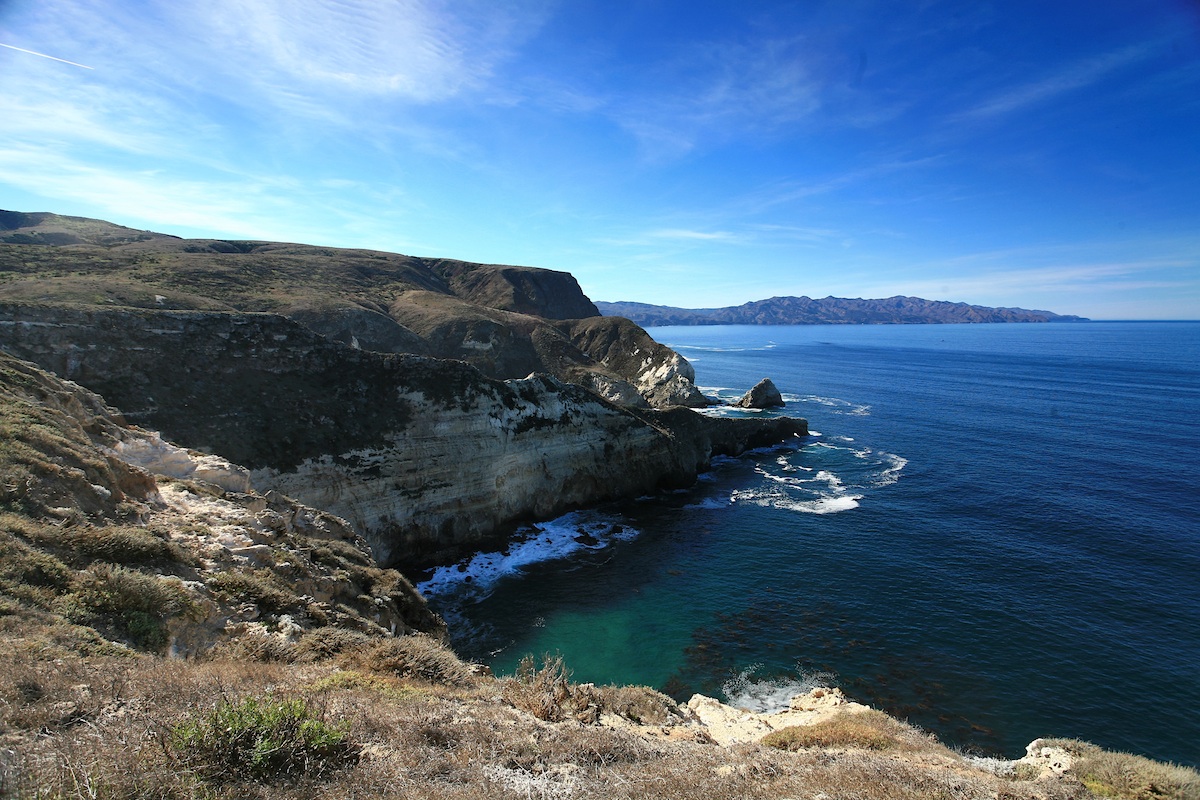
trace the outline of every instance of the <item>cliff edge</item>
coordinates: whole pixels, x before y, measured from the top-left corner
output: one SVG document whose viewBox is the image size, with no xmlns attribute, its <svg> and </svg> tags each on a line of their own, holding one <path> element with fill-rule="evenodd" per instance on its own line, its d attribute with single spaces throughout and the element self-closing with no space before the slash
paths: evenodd
<svg viewBox="0 0 1200 800">
<path fill-rule="evenodd" d="M 99 220 L 42 213 L 0 212 L 0 301 L 75 307 L 264 313 L 284 315 L 321 335 L 354 348 L 389 353 L 405 353 L 466 361 L 493 379 L 517 379 L 538 371 L 584 385 L 616 403 L 644 405 L 705 405 L 684 361 L 630 322 L 603 317 L 569 273 L 540 268 L 484 264 L 373 251 L 259 241 L 188 239 L 126 228 Z M 631 349 L 640 349 L 653 363 L 630 363 L 595 355 L 589 339 L 575 335 L 575 327 L 557 322 L 588 318 L 587 331 L 610 329 Z"/>
<path fill-rule="evenodd" d="M 707 418 L 681 406 L 660 411 L 616 405 L 586 389 L 542 373 L 509 382 L 490 378 L 468 364 L 407 354 L 387 354 L 342 346 L 281 315 L 233 312 L 76 308 L 48 305 L 0 304 L 0 348 L 99 392 L 130 419 L 190 448 L 220 455 L 251 469 L 254 483 L 343 517 L 366 538 L 382 566 L 425 564 L 461 556 L 524 520 L 543 519 L 602 501 L 690 485 L 714 455 L 730 454 L 808 434 L 804 420 L 786 418 L 740 420 Z"/>
</svg>

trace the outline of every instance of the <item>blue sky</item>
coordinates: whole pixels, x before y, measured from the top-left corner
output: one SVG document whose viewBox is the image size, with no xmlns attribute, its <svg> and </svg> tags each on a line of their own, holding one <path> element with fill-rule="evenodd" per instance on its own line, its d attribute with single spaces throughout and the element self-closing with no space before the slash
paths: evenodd
<svg viewBox="0 0 1200 800">
<path fill-rule="evenodd" d="M 774 2 L 527 0 L 207 0 L 203 3 L 99 0 L 0 0 L 0 208 L 82 215 L 184 236 L 284 240 L 570 270 L 592 298 L 696 307 L 731 305 L 777 295 L 880 297 L 902 294 L 988 305 L 1033 307 L 1100 318 L 1200 318 L 1200 4 L 1194 0 Z"/>
</svg>

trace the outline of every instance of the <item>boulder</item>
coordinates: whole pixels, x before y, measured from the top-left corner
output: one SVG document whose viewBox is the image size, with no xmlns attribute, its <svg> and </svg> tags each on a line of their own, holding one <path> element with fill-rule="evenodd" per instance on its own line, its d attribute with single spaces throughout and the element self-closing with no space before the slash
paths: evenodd
<svg viewBox="0 0 1200 800">
<path fill-rule="evenodd" d="M 765 378 L 760 381 L 749 391 L 738 400 L 734 405 L 743 408 L 765 409 L 770 408 L 783 407 L 785 404 L 779 391 L 769 378 Z"/>
</svg>

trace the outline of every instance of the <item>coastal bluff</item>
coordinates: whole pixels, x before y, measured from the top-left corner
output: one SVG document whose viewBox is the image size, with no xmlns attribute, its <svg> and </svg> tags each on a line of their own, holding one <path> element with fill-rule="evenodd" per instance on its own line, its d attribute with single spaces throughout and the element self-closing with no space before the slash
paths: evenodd
<svg viewBox="0 0 1200 800">
<path fill-rule="evenodd" d="M 492 379 L 519 379 L 538 371 L 580 385 L 624 406 L 706 405 L 687 362 L 626 318 L 603 317 L 570 273 L 540 268 L 486 264 L 366 250 L 259 241 L 189 239 L 131 229 L 100 220 L 51 214 L 0 210 L 0 301 L 73 307 L 134 308 L 157 311 L 213 311 L 280 314 L 329 339 L 356 349 L 466 361 Z"/>
<path fill-rule="evenodd" d="M 0 349 L 99 393 L 134 422 L 188 447 L 249 467 L 255 484 L 341 516 L 365 536 L 381 565 L 419 566 L 459 556 L 508 533 L 515 525 L 614 499 L 688 486 L 713 458 L 807 434 L 806 422 L 797 419 L 723 420 L 705 418 L 685 408 L 706 406 L 689 363 L 629 320 L 602 316 L 568 272 L 275 242 L 186 239 L 85 218 L 0 210 Z"/>
<path fill-rule="evenodd" d="M 682 406 L 658 410 L 613 404 L 588 389 L 542 373 L 509 382 L 490 378 L 465 362 L 357 349 L 330 340 L 281 315 L 232 312 L 86 308 L 0 303 L 0 348 L 98 392 L 133 421 L 187 447 L 216 454 L 249 468 L 254 485 L 262 491 L 274 490 L 345 519 L 366 538 L 376 559 L 384 566 L 428 564 L 467 553 L 525 520 L 551 518 L 566 511 L 608 500 L 690 485 L 715 455 L 732 455 L 807 434 L 805 420 L 788 418 L 745 420 L 708 418 Z"/>
</svg>

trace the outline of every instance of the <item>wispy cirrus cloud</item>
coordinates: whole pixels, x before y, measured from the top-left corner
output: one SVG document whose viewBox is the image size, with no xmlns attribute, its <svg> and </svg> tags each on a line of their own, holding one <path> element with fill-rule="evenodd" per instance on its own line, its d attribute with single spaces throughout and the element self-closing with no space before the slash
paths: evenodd
<svg viewBox="0 0 1200 800">
<path fill-rule="evenodd" d="M 422 108 L 485 94 L 497 68 L 539 27 L 545 0 L 523 0 L 502 4 L 417 0 L 377 3 L 360 0 L 217 0 L 201 5 L 156 0 L 135 6 L 99 0 L 46 0 L 6 19 L 6 32 L 21 49 L 63 55 L 54 61 L 0 49 L 0 161 L 6 164 L 1 181 L 49 197 L 94 203 L 97 214 L 206 227 L 232 234 L 267 235 L 261 225 L 274 215 L 302 213 L 288 195 L 296 190 L 261 174 L 320 176 L 328 145 L 386 154 L 399 144 L 445 159 L 462 158 L 462 145 L 430 119 L 397 110 Z M 56 62 L 70 59 L 96 66 L 88 72 Z"/>
<path fill-rule="evenodd" d="M 1053 73 L 1023 84 L 1006 88 L 983 102 L 955 115 L 952 121 L 988 121 L 1001 118 L 1051 100 L 1062 95 L 1096 84 L 1122 69 L 1150 58 L 1160 51 L 1163 43 L 1156 41 L 1134 44 L 1097 56 L 1074 62 Z"/>
<path fill-rule="evenodd" d="M 290 89 L 398 98 L 421 103 L 436 102 L 483 86 L 502 62 L 537 29 L 541 13 L 539 4 L 524 2 L 498 4 L 452 3 L 445 0 L 397 0 L 385 4 L 366 0 L 217 0 L 203 5 L 174 4 L 173 16 L 178 26 L 196 30 L 198 41 L 230 60 L 235 68 L 252 62 L 258 72 L 246 78 L 275 93 Z"/>
<path fill-rule="evenodd" d="M 767 135 L 808 118 L 820 107 L 820 81 L 812 75 L 803 37 L 778 38 L 762 37 L 745 41 L 702 42 L 654 65 L 644 81 L 647 91 L 615 100 L 605 106 L 616 122 L 640 141 L 650 158 L 674 158 L 686 153 L 702 141 L 722 141 L 732 136 Z"/>
<path fill-rule="evenodd" d="M 655 239 L 660 239 L 684 241 L 723 242 L 735 241 L 738 237 L 734 233 L 727 231 L 705 231 L 674 228 L 649 231 L 646 236 Z"/>
</svg>

